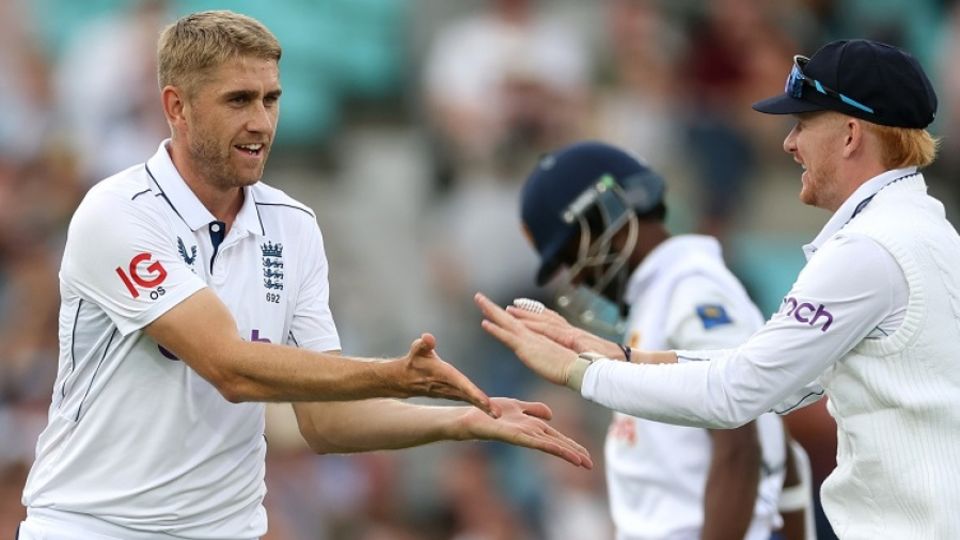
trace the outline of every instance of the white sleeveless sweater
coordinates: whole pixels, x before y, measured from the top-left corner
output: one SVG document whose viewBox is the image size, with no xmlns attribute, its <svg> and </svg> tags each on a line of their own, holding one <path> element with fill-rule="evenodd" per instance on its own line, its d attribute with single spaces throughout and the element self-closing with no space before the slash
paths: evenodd
<svg viewBox="0 0 960 540">
<path fill-rule="evenodd" d="M 889 336 L 862 342 L 820 377 L 829 399 L 829 410 L 838 423 L 838 466 L 822 486 L 823 507 L 840 539 L 960 539 L 960 237 L 946 219 L 942 205 L 927 194 L 922 177 L 914 176 L 892 183 L 877 193 L 870 203 L 833 237 L 858 233 L 874 239 L 892 254 L 904 273 L 909 289 L 908 307 L 902 326 Z"/>
</svg>

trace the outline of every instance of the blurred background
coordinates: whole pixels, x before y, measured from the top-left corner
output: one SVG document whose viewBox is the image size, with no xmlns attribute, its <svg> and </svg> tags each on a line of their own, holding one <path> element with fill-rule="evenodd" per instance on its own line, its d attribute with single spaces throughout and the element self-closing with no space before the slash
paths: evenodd
<svg viewBox="0 0 960 540">
<path fill-rule="evenodd" d="M 748 104 L 781 91 L 794 53 L 811 54 L 828 39 L 866 36 L 902 46 L 921 59 L 940 95 L 940 113 L 932 131 L 943 139 L 941 158 L 926 174 L 932 190 L 955 218 L 960 198 L 953 181 L 960 167 L 960 62 L 960 7 L 947 0 L 597 0 L 286 0 L 282 2 L 178 0 L 3 0 L 0 4 L 0 431 L 0 536 L 9 536 L 24 513 L 19 496 L 45 416 L 57 364 L 58 267 L 67 221 L 86 190 L 99 179 L 149 157 L 168 134 L 159 103 L 155 71 L 155 42 L 161 26 L 190 11 L 227 8 L 259 18 L 278 36 L 284 48 L 280 74 L 284 89 L 279 132 L 265 179 L 316 209 L 330 259 L 331 302 L 346 353 L 376 356 L 399 355 L 422 330 L 436 333 L 441 353 L 492 394 L 544 400 L 554 408 L 557 426 L 588 445 L 599 467 L 587 473 L 538 454 L 491 444 L 438 444 L 416 450 L 348 456 L 313 456 L 299 440 L 288 406 L 269 408 L 268 506 L 271 530 L 266 540 L 403 539 L 611 539 L 602 471 L 602 444 L 610 414 L 563 391 L 542 386 L 513 357 L 482 333 L 470 297 L 479 289 L 502 303 L 520 295 L 550 301 L 552 290 L 532 287 L 536 259 L 520 233 L 517 190 L 540 153 L 577 139 L 598 138 L 636 150 L 668 178 L 669 221 L 675 232 L 705 232 L 722 238 L 727 259 L 768 316 L 775 310 L 803 262 L 800 246 L 814 237 L 829 215 L 797 203 L 800 171 L 780 147 L 790 120 L 756 114 Z M 792 432 L 809 451 L 818 484 L 834 467 L 835 428 L 821 403 L 786 417 Z M 820 538 L 833 537 L 821 515 Z"/>
</svg>

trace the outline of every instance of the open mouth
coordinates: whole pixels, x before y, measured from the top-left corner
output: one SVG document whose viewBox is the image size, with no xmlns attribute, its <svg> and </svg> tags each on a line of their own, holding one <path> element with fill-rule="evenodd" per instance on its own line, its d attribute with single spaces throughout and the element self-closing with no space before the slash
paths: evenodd
<svg viewBox="0 0 960 540">
<path fill-rule="evenodd" d="M 265 145 L 261 143 L 257 143 L 255 144 L 248 144 L 234 145 L 234 148 L 247 155 L 253 157 L 259 157 L 263 152 L 265 148 Z"/>
</svg>

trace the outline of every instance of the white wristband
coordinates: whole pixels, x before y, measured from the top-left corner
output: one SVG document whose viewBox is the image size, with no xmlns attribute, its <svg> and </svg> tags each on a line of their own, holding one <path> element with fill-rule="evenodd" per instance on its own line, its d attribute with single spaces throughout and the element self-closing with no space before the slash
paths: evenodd
<svg viewBox="0 0 960 540">
<path fill-rule="evenodd" d="M 571 366 L 570 373 L 565 385 L 580 394 L 586 370 L 594 361 L 606 358 L 598 353 L 585 352 L 580 354 Z"/>
</svg>

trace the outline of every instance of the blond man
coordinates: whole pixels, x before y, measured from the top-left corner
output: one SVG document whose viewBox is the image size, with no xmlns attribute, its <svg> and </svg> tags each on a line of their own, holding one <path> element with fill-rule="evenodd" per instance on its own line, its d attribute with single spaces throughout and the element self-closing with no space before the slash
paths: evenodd
<svg viewBox="0 0 960 540">
<path fill-rule="evenodd" d="M 340 342 L 328 303 L 328 266 L 315 216 L 310 208 L 259 181 L 275 135 L 281 91 L 278 64 L 282 51 L 275 37 L 256 20 L 224 10 L 184 16 L 162 32 L 158 47 L 161 102 L 172 133 L 151 158 L 101 182 L 88 193 L 71 221 L 61 269 L 60 361 L 49 416 L 23 496 L 28 515 L 18 531 L 21 540 L 174 539 L 254 539 L 268 530 L 264 507 L 264 401 L 292 402 L 304 438 L 316 452 L 346 452 L 407 447 L 444 439 L 495 439 L 547 451 L 578 465 L 591 466 L 585 450 L 544 423 L 551 413 L 543 404 L 488 397 L 435 353 L 435 339 L 426 333 L 414 342 L 406 356 L 379 361 L 339 357 Z M 389 399 L 412 396 L 443 397 L 467 401 L 475 407 L 430 407 Z"/>
<path fill-rule="evenodd" d="M 771 409 L 784 413 L 826 395 L 838 428 L 838 466 L 822 486 L 822 502 L 834 530 L 842 538 L 960 538 L 960 489 L 960 363 L 956 349 L 960 339 L 960 237 L 946 218 L 942 204 L 927 194 L 921 168 L 933 162 L 937 145 L 926 129 L 934 118 L 938 101 L 927 77 L 914 57 L 893 46 L 866 40 L 829 42 L 810 58 L 796 57 L 783 94 L 753 105 L 759 112 L 794 115 L 797 122 L 784 141 L 784 148 L 802 168 L 800 200 L 834 213 L 818 236 L 804 250 L 808 260 L 778 312 L 739 348 L 722 351 L 633 352 L 631 364 L 576 354 L 590 348 L 612 359 L 619 349 L 595 340 L 577 344 L 563 328 L 523 324 L 479 295 L 477 300 L 488 319 L 484 327 L 511 347 L 526 364 L 555 383 L 569 384 L 588 399 L 630 414 L 669 423 L 718 428 L 738 426 Z"/>
</svg>

